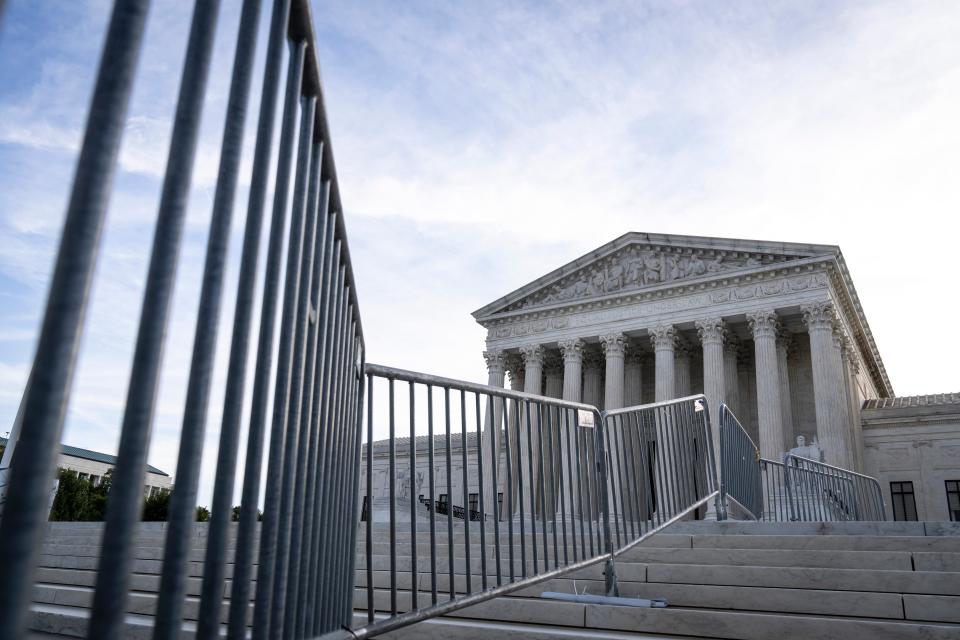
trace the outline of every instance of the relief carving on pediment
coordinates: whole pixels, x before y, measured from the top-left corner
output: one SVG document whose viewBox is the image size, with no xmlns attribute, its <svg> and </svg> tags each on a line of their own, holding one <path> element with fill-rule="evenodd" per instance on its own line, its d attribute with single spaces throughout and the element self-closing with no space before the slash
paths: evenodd
<svg viewBox="0 0 960 640">
<path fill-rule="evenodd" d="M 559 281 L 507 307 L 504 311 L 510 311 L 638 289 L 650 286 L 785 261 L 792 258 L 779 255 L 636 245 L 632 245 L 604 258 L 592 265 L 568 275 Z"/>
</svg>

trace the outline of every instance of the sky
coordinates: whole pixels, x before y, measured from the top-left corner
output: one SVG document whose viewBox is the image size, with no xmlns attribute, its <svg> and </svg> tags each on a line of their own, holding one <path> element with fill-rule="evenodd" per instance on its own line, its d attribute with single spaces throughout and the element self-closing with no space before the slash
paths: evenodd
<svg viewBox="0 0 960 640">
<path fill-rule="evenodd" d="M 840 245 L 895 391 L 902 395 L 960 391 L 955 368 L 960 352 L 947 323 L 960 309 L 954 287 L 960 189 L 960 4 L 950 0 L 887 1 L 408 2 L 312 0 L 329 119 L 370 362 L 484 382 L 483 332 L 470 312 L 628 231 L 684 234 Z M 12 425 L 32 357 L 110 6 L 108 0 L 10 0 L 0 26 L 0 435 Z M 151 10 L 107 219 L 63 442 L 106 452 L 115 452 L 190 15 L 183 0 L 155 0 Z M 173 474 L 240 2 L 223 0 L 159 391 L 150 463 Z M 210 498 L 256 117 L 250 114 L 237 198 L 199 500 Z M 252 96 L 259 97 L 268 12 L 264 7 Z"/>
</svg>

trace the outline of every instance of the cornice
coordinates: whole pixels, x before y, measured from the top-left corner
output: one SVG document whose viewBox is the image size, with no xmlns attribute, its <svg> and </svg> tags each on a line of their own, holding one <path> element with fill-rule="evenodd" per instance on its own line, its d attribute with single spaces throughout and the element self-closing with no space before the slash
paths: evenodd
<svg viewBox="0 0 960 640">
<path fill-rule="evenodd" d="M 496 313 L 476 320 L 484 328 L 494 327 L 509 321 L 541 319 L 578 312 L 610 308 L 648 301 L 672 298 L 687 294 L 708 291 L 735 285 L 740 285 L 771 280 L 785 276 L 826 271 L 827 267 L 833 260 L 833 256 L 818 256 L 784 263 L 779 263 L 757 267 L 750 271 L 732 273 L 718 277 L 714 274 L 708 277 L 685 280 L 678 284 L 666 283 L 624 293 L 620 292 L 576 301 L 569 301 L 539 307 Z"/>
</svg>

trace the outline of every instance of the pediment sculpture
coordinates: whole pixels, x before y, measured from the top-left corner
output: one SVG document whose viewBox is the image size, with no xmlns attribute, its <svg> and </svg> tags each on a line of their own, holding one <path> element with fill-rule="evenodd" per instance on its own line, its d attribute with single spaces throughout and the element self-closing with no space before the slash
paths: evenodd
<svg viewBox="0 0 960 640">
<path fill-rule="evenodd" d="M 632 245 L 603 258 L 591 265 L 575 272 L 509 306 L 504 310 L 514 310 L 638 289 L 659 284 L 694 278 L 789 260 L 788 256 L 739 252 L 639 245 Z"/>
</svg>

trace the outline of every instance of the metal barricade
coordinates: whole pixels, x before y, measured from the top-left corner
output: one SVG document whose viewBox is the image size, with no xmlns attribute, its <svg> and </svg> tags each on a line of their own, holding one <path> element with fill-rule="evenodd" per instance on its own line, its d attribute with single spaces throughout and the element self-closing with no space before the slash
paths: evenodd
<svg viewBox="0 0 960 640">
<path fill-rule="evenodd" d="M 759 449 L 744 429 L 734 414 L 725 403 L 721 403 L 718 420 L 721 466 L 720 500 L 723 505 L 721 511 L 728 509 L 727 500 L 744 515 L 756 520 L 762 519 L 764 511 L 763 486 L 759 453 Z M 721 517 L 727 515 L 721 512 Z"/>
<path fill-rule="evenodd" d="M 603 413 L 588 405 L 369 364 L 363 469 L 367 491 L 356 499 L 365 504 L 357 603 L 366 602 L 362 626 L 329 637 L 372 637 L 539 583 L 570 571 L 605 562 L 606 596 L 616 597 L 615 557 L 677 520 L 697 512 L 718 495 L 709 419 L 703 395 Z"/>
<path fill-rule="evenodd" d="M 795 455 L 786 455 L 785 466 L 791 479 L 794 495 L 805 497 L 815 497 L 820 506 L 819 515 L 825 519 L 838 520 L 857 520 L 866 521 L 885 520 L 886 516 L 881 486 L 875 478 L 852 471 Z"/>
<path fill-rule="evenodd" d="M 307 637 L 350 624 L 355 509 L 340 507 L 343 495 L 356 495 L 359 463 L 359 416 L 362 405 L 364 342 L 323 98 L 309 0 L 275 0 L 272 5 L 245 223 L 213 497 L 196 631 L 198 638 L 219 635 L 228 561 L 233 565 L 228 638 L 245 638 L 254 585 L 253 637 Z M 50 489 L 105 216 L 139 56 L 149 0 L 116 0 L 111 15 L 23 409 L 0 528 L 0 599 L 5 613 L 0 639 L 22 638 L 31 601 L 34 573 L 43 539 Z M 122 636 L 142 502 L 142 486 L 175 276 L 220 2 L 195 3 L 156 224 L 99 561 L 88 636 L 117 639 Z M 175 638 L 181 632 L 212 370 L 223 300 L 224 278 L 261 12 L 261 0 L 243 0 L 212 211 L 173 492 L 165 540 L 153 638 Z M 250 402 L 240 517 L 233 553 L 228 538 L 243 409 Z M 245 398 L 246 367 L 256 302 L 261 306 L 252 396 Z M 257 267 L 270 175 L 276 175 L 265 267 Z M 264 522 L 256 529 L 267 425 L 270 431 Z M 280 81 L 286 77 L 276 165 L 272 163 Z M 262 275 L 264 289 L 257 300 L 257 281 Z"/>
<path fill-rule="evenodd" d="M 342 637 L 371 637 L 501 595 L 602 560 L 609 548 L 602 533 L 602 475 L 596 463 L 601 414 L 592 406 L 376 365 L 367 364 L 366 429 L 362 466 L 366 491 L 356 499 L 367 506 L 359 555 L 358 594 L 365 594 L 367 622 Z"/>
</svg>

